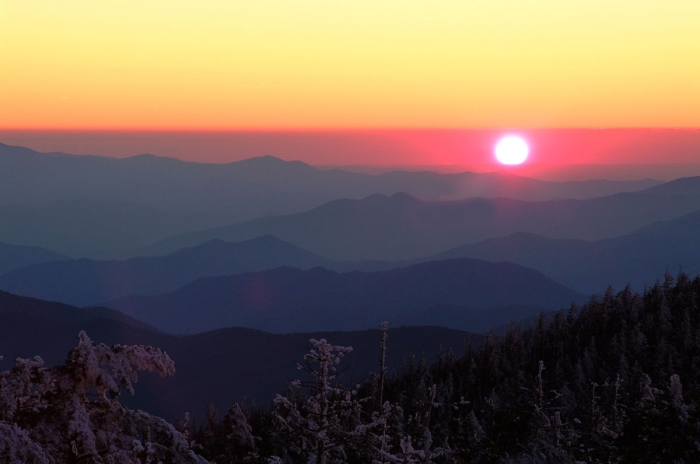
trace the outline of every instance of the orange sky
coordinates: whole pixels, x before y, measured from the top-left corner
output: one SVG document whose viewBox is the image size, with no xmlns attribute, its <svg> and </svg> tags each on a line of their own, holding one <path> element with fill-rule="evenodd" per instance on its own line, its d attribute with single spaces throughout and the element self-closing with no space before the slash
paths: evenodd
<svg viewBox="0 0 700 464">
<path fill-rule="evenodd" d="M 700 127 L 700 3 L 696 0 L 322 0 L 137 0 L 0 0 L 0 128 L 143 129 L 149 128 L 224 129 L 398 128 L 609 127 Z"/>
</svg>

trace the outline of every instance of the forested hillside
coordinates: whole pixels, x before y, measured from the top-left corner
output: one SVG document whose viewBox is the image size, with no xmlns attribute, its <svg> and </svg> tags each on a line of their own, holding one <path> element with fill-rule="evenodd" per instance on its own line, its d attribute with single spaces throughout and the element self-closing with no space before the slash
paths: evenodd
<svg viewBox="0 0 700 464">
<path fill-rule="evenodd" d="M 488 336 L 486 342 L 463 353 L 443 352 L 431 366 L 419 358 L 409 358 L 398 372 L 388 373 L 382 360 L 392 348 L 392 332 L 385 324 L 377 343 L 377 372 L 359 384 L 349 384 L 343 373 L 350 347 L 335 346 L 324 339 L 310 339 L 311 349 L 299 364 L 301 378 L 263 407 L 246 408 L 234 402 L 222 419 L 214 408 L 193 413 L 204 420 L 195 420 L 184 411 L 174 428 L 159 418 L 119 405 L 119 389 L 131 392 L 136 369 L 156 370 L 164 374 L 173 374 L 172 360 L 159 350 L 141 347 L 93 345 L 84 333 L 64 365 L 46 369 L 41 358 L 18 360 L 14 369 L 0 374 L 0 457 L 38 462 L 64 462 L 69 457 L 77 462 L 107 462 L 100 456 L 125 457 L 121 462 L 148 462 L 150 455 L 168 462 L 204 462 L 199 456 L 213 462 L 324 463 L 612 463 L 691 463 L 700 460 L 700 312 L 700 276 L 692 279 L 682 273 L 676 280 L 668 273 L 663 281 L 637 295 L 627 288 L 616 294 L 611 290 L 579 308 L 575 306 L 547 320 L 544 315 L 528 328 L 511 327 L 503 337 Z"/>
<path fill-rule="evenodd" d="M 281 457 L 284 462 L 372 462 L 586 463 L 697 462 L 700 458 L 700 311 L 700 278 L 691 279 L 682 273 L 677 280 L 670 276 L 641 294 L 632 294 L 628 288 L 616 294 L 611 291 L 581 307 L 561 312 L 548 322 L 543 316 L 529 328 L 512 327 L 503 338 L 489 337 L 486 343 L 460 356 L 447 351 L 430 367 L 418 360 L 408 363 L 401 372 L 387 378 L 382 389 L 381 375 L 355 389 L 329 389 L 326 414 L 319 412 L 318 405 L 324 398 L 323 383 L 317 373 L 305 397 L 299 388 L 277 399 L 275 409 L 252 411 L 252 435 L 259 437 L 246 446 L 229 438 L 232 420 L 219 422 L 213 410 L 194 437 L 202 454 L 217 462 L 238 462 L 248 451 Z M 327 460 L 314 461 L 319 453 L 325 453 Z M 390 330 L 386 349 L 391 350 Z"/>
</svg>

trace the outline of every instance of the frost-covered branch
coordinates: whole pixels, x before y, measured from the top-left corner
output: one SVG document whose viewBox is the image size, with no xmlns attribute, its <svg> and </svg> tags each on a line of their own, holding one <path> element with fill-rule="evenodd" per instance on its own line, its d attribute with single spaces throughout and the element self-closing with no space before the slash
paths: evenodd
<svg viewBox="0 0 700 464">
<path fill-rule="evenodd" d="M 205 463 L 206 461 L 192 452 L 185 437 L 166 421 L 139 410 L 130 410 L 119 403 L 118 399 L 122 391 L 134 394 L 133 384 L 137 381 L 137 370 L 155 371 L 162 376 L 173 375 L 175 371 L 173 360 L 160 349 L 138 345 L 95 345 L 85 332 L 80 332 L 78 346 L 70 351 L 66 363 L 51 369 L 46 368 L 40 356 L 30 359 L 18 358 L 11 370 L 0 373 L 0 457 L 3 462 L 67 462 L 75 460 L 95 462 L 146 463 L 164 460 L 186 463 Z"/>
</svg>

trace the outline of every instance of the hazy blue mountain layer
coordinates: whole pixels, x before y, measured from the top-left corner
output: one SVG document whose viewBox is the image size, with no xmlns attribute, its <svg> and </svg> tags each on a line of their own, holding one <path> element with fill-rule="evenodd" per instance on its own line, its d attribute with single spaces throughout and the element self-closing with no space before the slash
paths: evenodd
<svg viewBox="0 0 700 464">
<path fill-rule="evenodd" d="M 100 259 L 107 259 L 124 255 L 136 248 L 145 246 L 179 232 L 192 231 L 209 227 L 214 223 L 208 218 L 200 215 L 178 215 L 164 212 L 153 207 L 124 202 L 104 201 L 83 198 L 56 201 L 38 206 L 25 206 L 17 204 L 0 205 L 0 241 L 17 245 L 34 246 L 43 247 L 74 258 L 85 257 Z"/>
<path fill-rule="evenodd" d="M 697 195 L 700 188 L 700 177 L 695 176 L 693 177 L 684 177 L 660 184 L 649 188 L 645 190 L 647 193 L 671 195 Z"/>
<path fill-rule="evenodd" d="M 145 344 L 158 347 L 166 351 L 176 363 L 175 377 L 161 378 L 154 374 L 140 373 L 134 399 L 122 398 L 126 403 L 173 420 L 189 411 L 199 423 L 197 414 L 205 410 L 210 401 L 221 411 L 225 411 L 233 401 L 250 404 L 270 403 L 276 393 L 284 390 L 290 381 L 301 377 L 296 365 L 308 351 L 310 338 L 326 338 L 334 344 L 352 346 L 355 350 L 348 356 L 349 366 L 344 378 L 360 381 L 378 369 L 380 331 L 303 333 L 281 335 L 240 328 L 225 329 L 189 336 L 177 336 L 161 333 L 116 311 L 100 308 L 81 309 L 60 304 L 15 296 L 0 291 L 0 351 L 6 358 L 0 362 L 0 370 L 10 369 L 14 357 L 33 357 L 39 354 L 49 366 L 61 363 L 70 349 L 76 346 L 78 331 L 85 330 L 95 343 Z M 433 327 L 391 327 L 389 334 L 386 365 L 393 371 L 414 354 L 430 361 L 440 349 L 453 350 L 458 355 L 463 353 L 467 343 L 479 344 L 483 337 L 455 330 Z"/>
<path fill-rule="evenodd" d="M 318 266 L 338 271 L 363 270 L 385 270 L 403 267 L 418 261 L 339 262 L 327 259 L 270 236 L 265 236 L 238 243 L 213 241 L 165 256 L 103 262 L 80 260 L 43 263 L 14 270 L 0 277 L 0 289 L 18 294 L 83 306 L 95 304 L 128 295 L 151 295 L 168 292 L 202 277 L 221 275 L 230 275 L 285 266 L 307 269 Z M 618 290 L 630 283 L 637 290 L 652 284 L 666 269 L 673 274 L 680 270 L 693 274 L 700 273 L 700 211 L 676 219 L 656 223 L 620 237 L 598 241 L 554 239 L 528 233 L 517 233 L 455 248 L 419 261 L 432 261 L 466 257 L 494 262 L 507 261 L 535 269 L 568 287 L 587 294 L 599 291 L 611 285 Z M 439 317 L 429 311 L 423 316 L 407 319 L 405 323 L 428 322 L 427 316 Z"/>
<path fill-rule="evenodd" d="M 26 148 L 0 144 L 0 204 L 8 202 L 35 205 L 62 199 L 83 198 L 111 201 L 124 201 L 148 205 L 178 214 L 200 213 L 220 217 L 224 224 L 277 214 L 290 214 L 304 211 L 336 199 L 345 198 L 362 198 L 376 193 L 389 194 L 404 192 L 426 199 L 459 199 L 467 197 L 509 197 L 532 201 L 556 198 L 590 198 L 619 192 L 640 190 L 661 183 L 653 180 L 627 181 L 594 180 L 581 182 L 550 182 L 497 173 L 479 173 L 441 174 L 429 172 L 396 172 L 374 175 L 338 170 L 321 170 L 298 161 L 288 162 L 268 155 L 227 164 L 203 164 L 150 155 L 140 155 L 124 159 L 90 156 L 78 156 L 61 153 L 42 154 Z"/>
<path fill-rule="evenodd" d="M 618 290 L 630 283 L 638 291 L 653 284 L 658 277 L 667 271 L 674 275 L 680 270 L 692 275 L 700 272 L 700 212 L 695 212 L 677 219 L 656 223 L 638 230 L 628 235 L 595 242 L 576 240 L 553 239 L 531 234 L 517 233 L 506 237 L 486 240 L 476 244 L 462 246 L 427 258 L 431 260 L 464 257 L 483 259 L 494 262 L 508 261 L 539 270 L 549 277 L 569 287 L 585 293 L 592 293 L 611 285 Z"/>
<path fill-rule="evenodd" d="M 284 216 L 274 216 L 172 237 L 143 250 L 143 254 L 165 254 L 214 239 L 240 241 L 263 235 L 273 235 L 300 247 L 335 260 L 400 260 L 424 257 L 466 244 L 519 232 L 527 232 L 554 238 L 597 240 L 623 235 L 657 221 L 673 219 L 700 209 L 700 185 L 694 195 L 670 195 L 641 192 L 620 194 L 587 200 L 561 200 L 530 202 L 508 199 L 472 199 L 457 201 L 425 201 L 400 192 L 391 196 L 375 195 L 359 200 L 337 200 L 303 213 Z"/>
<path fill-rule="evenodd" d="M 511 263 L 492 263 L 464 258 L 425 263 L 387 271 L 337 273 L 320 267 L 305 271 L 291 268 L 279 268 L 267 271 L 230 276 L 203 278 L 170 293 L 148 297 L 127 297 L 108 302 L 107 306 L 117 309 L 170 333 L 194 333 L 225 327 L 246 327 L 281 333 L 329 330 L 359 330 L 375 327 L 384 320 L 407 320 L 418 317 L 416 313 L 429 307 L 444 305 L 443 316 L 437 310 L 431 324 L 477 331 L 486 327 L 508 322 L 515 312 L 520 317 L 527 317 L 540 311 L 568 307 L 573 300 L 580 301 L 587 297 L 555 282 L 536 271 Z M 481 310 L 490 317 L 478 317 L 469 325 L 469 317 L 453 318 L 454 305 L 462 312 Z"/>
<path fill-rule="evenodd" d="M 0 276 L 0 289 L 16 294 L 81 306 L 93 305 L 128 295 L 152 295 L 169 292 L 203 277 L 239 274 L 245 272 L 259 271 L 284 266 L 306 269 L 321 266 L 329 268 L 338 268 L 342 265 L 270 236 L 263 236 L 243 242 L 233 243 L 218 240 L 207 242 L 196 247 L 184 249 L 162 257 L 140 257 L 117 261 L 97 261 L 84 259 L 33 265 Z"/>
<path fill-rule="evenodd" d="M 120 261 L 97 262 L 85 259 L 38 264 L 15 270 L 0 277 L 0 288 L 18 294 L 78 305 L 91 305 L 129 295 L 151 295 L 168 292 L 202 277 L 236 274 L 285 266 L 307 269 L 318 266 L 338 271 L 363 270 L 384 270 L 402 267 L 420 261 L 430 261 L 463 257 L 482 259 L 493 262 L 508 261 L 539 270 L 554 280 L 583 293 L 593 293 L 609 285 L 619 289 L 630 283 L 638 290 L 651 283 L 666 269 L 673 273 L 681 269 L 691 273 L 700 272 L 700 211 L 679 218 L 650 225 L 623 236 L 597 241 L 554 239 L 530 233 L 518 233 L 457 247 L 448 251 L 414 261 L 334 261 L 302 249 L 271 236 L 264 236 L 239 243 L 212 241 L 165 256 L 144 257 Z M 0 259 L 6 259 L 13 253 L 5 253 Z"/>
<path fill-rule="evenodd" d="M 0 275 L 27 266 L 42 263 L 65 260 L 69 260 L 69 257 L 53 251 L 39 247 L 13 245 L 5 243 L 0 243 Z"/>
</svg>

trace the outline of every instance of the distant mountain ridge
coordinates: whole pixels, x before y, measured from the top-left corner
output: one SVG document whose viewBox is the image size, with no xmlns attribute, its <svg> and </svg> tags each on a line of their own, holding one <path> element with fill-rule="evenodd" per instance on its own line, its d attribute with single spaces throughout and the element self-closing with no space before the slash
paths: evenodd
<svg viewBox="0 0 700 464">
<path fill-rule="evenodd" d="M 567 307 L 574 301 L 584 301 L 587 297 L 553 281 L 539 272 L 511 263 L 493 263 L 470 259 L 456 259 L 424 263 L 387 271 L 337 273 L 320 267 L 305 271 L 291 268 L 281 268 L 232 276 L 203 278 L 167 294 L 148 297 L 138 296 L 121 298 L 105 304 L 170 333 L 195 333 L 225 327 L 246 327 L 280 333 L 333 330 L 361 330 L 373 327 L 385 320 L 410 320 L 416 312 L 432 306 L 443 305 L 449 311 L 458 305 L 463 311 L 480 309 L 493 317 L 477 318 L 492 326 L 508 322 L 513 313 L 526 318 L 541 311 Z M 484 325 L 464 326 L 465 320 L 454 320 L 449 317 L 435 316 L 431 324 L 476 331 Z M 493 308 L 507 308 L 499 312 Z"/>
<path fill-rule="evenodd" d="M 700 177 L 696 176 L 684 177 L 667 182 L 645 189 L 647 193 L 655 194 L 676 195 L 696 195 L 700 187 Z"/>
<path fill-rule="evenodd" d="M 556 198 L 588 198 L 607 195 L 623 191 L 636 191 L 661 183 L 653 180 L 627 181 L 594 180 L 579 182 L 550 182 L 498 173 L 476 173 L 446 174 L 398 171 L 377 175 L 371 175 L 337 169 L 322 170 L 298 161 L 285 161 L 268 155 L 226 164 L 203 164 L 150 155 L 139 155 L 124 159 L 59 153 L 40 153 L 24 148 L 0 144 L 0 204 L 14 202 L 26 205 L 36 205 L 63 199 L 84 198 L 107 201 L 121 201 L 146 204 L 171 213 L 186 214 L 196 213 L 219 217 L 223 223 L 237 222 L 270 215 L 298 213 L 339 198 L 361 198 L 378 193 L 389 195 L 402 191 L 425 199 L 455 199 L 469 197 L 510 197 L 533 201 Z"/>
<path fill-rule="evenodd" d="M 15 270 L 0 277 L 0 289 L 17 294 L 80 306 L 92 305 L 130 295 L 152 295 L 169 292 L 202 277 L 230 275 L 263 270 L 284 266 L 306 269 L 320 266 L 336 269 L 342 265 L 271 236 L 262 236 L 244 242 L 232 243 L 214 240 L 192 248 L 186 248 L 163 257 L 141 257 L 120 261 L 95 261 L 86 259 L 38 264 Z"/>
<path fill-rule="evenodd" d="M 0 243 L 0 276 L 6 273 L 17 269 L 36 264 L 71 259 L 67 256 L 40 247 L 13 245 L 5 243 Z"/>
<path fill-rule="evenodd" d="M 74 258 L 120 259 L 143 254 L 166 254 L 213 239 L 240 241 L 263 235 L 275 235 L 300 247 L 335 260 L 410 259 L 440 252 L 456 246 L 518 231 L 542 233 L 541 229 L 526 224 L 530 215 L 539 216 L 535 222 L 546 223 L 547 218 L 536 209 L 551 208 L 554 214 L 565 217 L 571 200 L 552 200 L 556 198 L 589 198 L 590 202 L 616 192 L 641 190 L 660 183 L 652 180 L 623 181 L 548 182 L 499 173 L 474 173 L 446 174 L 398 171 L 375 175 L 331 169 L 321 170 L 298 161 L 291 162 L 267 156 L 226 164 L 201 164 L 150 155 L 140 155 L 123 159 L 60 153 L 43 154 L 24 148 L 0 144 L 0 214 L 4 219 L 0 225 L 0 242 L 46 248 Z M 465 222 L 449 224 L 440 218 L 434 225 L 414 223 L 410 216 L 423 220 L 429 204 L 454 204 L 471 197 L 472 211 L 456 211 L 472 223 L 490 209 L 501 213 L 523 209 L 512 202 L 547 201 L 538 207 L 525 207 L 522 228 L 505 224 L 485 224 L 483 232 L 437 231 L 434 226 L 465 228 Z M 343 206 L 353 202 L 367 203 L 364 199 L 382 195 L 400 199 L 403 192 L 422 201 L 423 207 L 386 212 L 386 219 L 372 217 L 372 212 L 344 218 Z M 302 231 L 292 224 L 279 224 L 287 231 L 276 230 L 276 218 L 283 217 L 287 223 L 314 210 L 326 211 L 338 217 L 344 224 L 318 224 L 327 230 Z M 625 233 L 644 225 L 638 219 L 624 228 L 611 227 L 633 219 L 612 210 L 611 215 L 621 219 L 610 221 L 604 216 L 600 223 L 611 223 L 610 231 L 594 234 L 578 225 L 582 237 L 560 232 L 558 237 L 597 239 Z M 216 233 L 201 240 L 179 239 L 178 234 L 228 226 L 255 219 L 268 223 L 250 223 L 239 232 Z M 669 219 L 671 215 L 688 213 L 689 198 L 700 194 L 678 196 L 678 205 L 655 205 L 669 214 L 651 214 L 651 221 Z M 339 252 L 327 234 L 335 232 L 334 227 L 358 236 L 348 239 L 347 253 Z M 373 240 L 370 228 L 377 227 L 390 232 L 394 225 L 404 234 L 393 234 L 398 240 Z M 630 204 L 628 210 L 639 209 L 639 216 L 646 214 L 643 206 Z M 359 221 L 366 234 L 353 231 Z M 307 240 L 294 237 L 297 233 L 307 236 Z M 418 234 L 412 227 L 425 229 Z"/>
<path fill-rule="evenodd" d="M 231 275 L 283 266 L 307 269 L 319 266 L 339 272 L 356 270 L 379 271 L 400 268 L 416 263 L 466 257 L 494 262 L 508 261 L 537 270 L 556 281 L 582 293 L 598 292 L 610 285 L 619 290 L 630 282 L 637 291 L 652 283 L 666 270 L 674 274 L 680 270 L 693 274 L 700 273 L 700 211 L 671 220 L 654 223 L 623 236 L 597 241 L 554 239 L 530 233 L 520 232 L 459 247 L 423 258 L 405 261 L 335 261 L 307 251 L 271 236 L 263 236 L 241 242 L 212 241 L 164 256 L 143 257 L 122 261 L 97 262 L 88 260 L 65 261 L 32 265 L 0 276 L 0 288 L 18 294 L 82 306 L 91 305 L 125 296 L 165 293 L 205 276 Z M 422 315 L 417 314 L 400 320 L 410 325 L 417 321 L 427 324 L 432 320 L 429 313 Z"/>
<path fill-rule="evenodd" d="M 556 238 L 598 240 L 626 234 L 657 221 L 673 219 L 700 209 L 700 183 L 695 195 L 670 195 L 641 192 L 619 194 L 587 200 L 559 200 L 531 202 L 503 198 L 491 199 L 476 198 L 458 201 L 425 201 L 404 193 L 398 193 L 389 197 L 377 194 L 360 200 L 336 200 L 306 212 L 293 215 L 269 217 L 175 236 L 141 250 L 139 254 L 154 255 L 165 254 L 214 239 L 229 241 L 242 241 L 262 235 L 272 235 L 305 249 L 334 260 L 410 260 L 432 255 L 455 247 L 517 232 L 526 232 Z"/>
<path fill-rule="evenodd" d="M 107 201 L 84 198 L 58 200 L 38 206 L 26 206 L 18 204 L 0 205 L 0 242 L 17 245 L 42 247 L 73 258 L 82 257 L 90 257 L 100 259 L 109 259 L 129 254 L 134 248 L 143 247 L 174 234 L 206 228 L 216 224 L 206 217 L 194 214 L 184 215 L 168 213 L 151 206 L 120 201 Z"/>
<path fill-rule="evenodd" d="M 665 270 L 674 275 L 681 271 L 694 275 L 700 272 L 700 210 L 673 220 L 654 223 L 627 235 L 599 241 L 553 239 L 532 234 L 518 233 L 506 237 L 490 239 L 471 245 L 466 245 L 426 258 L 432 260 L 465 257 L 488 260 L 493 262 L 508 261 L 535 269 L 571 288 L 585 293 L 598 291 L 610 285 L 619 290 L 629 283 L 638 291 L 652 284 Z"/>
</svg>

